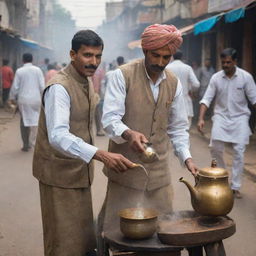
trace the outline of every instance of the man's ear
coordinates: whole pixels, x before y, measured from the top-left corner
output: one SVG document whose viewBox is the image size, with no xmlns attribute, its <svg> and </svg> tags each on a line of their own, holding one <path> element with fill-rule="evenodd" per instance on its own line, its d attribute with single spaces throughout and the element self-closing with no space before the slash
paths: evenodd
<svg viewBox="0 0 256 256">
<path fill-rule="evenodd" d="M 76 52 L 75 51 L 71 49 L 70 51 L 70 55 L 71 61 L 74 61 L 75 59 Z"/>
</svg>

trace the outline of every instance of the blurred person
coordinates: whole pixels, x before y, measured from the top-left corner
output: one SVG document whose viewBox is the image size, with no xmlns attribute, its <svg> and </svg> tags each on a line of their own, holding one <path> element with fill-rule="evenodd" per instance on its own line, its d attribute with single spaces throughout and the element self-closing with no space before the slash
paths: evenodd
<svg viewBox="0 0 256 256">
<path fill-rule="evenodd" d="M 215 98 L 213 121 L 210 144 L 212 157 L 217 159 L 218 165 L 223 168 L 226 168 L 223 156 L 224 148 L 226 143 L 230 143 L 234 149 L 232 171 L 231 188 L 236 198 L 243 198 L 240 192 L 242 175 L 244 167 L 244 154 L 246 146 L 249 142 L 249 137 L 251 133 L 248 122 L 250 115 L 247 98 L 256 109 L 256 87 L 252 76 L 247 72 L 237 66 L 237 53 L 235 49 L 231 48 L 225 48 L 220 55 L 222 67 L 222 70 L 214 74 L 211 79 L 208 87 L 200 103 L 200 113 L 198 123 L 198 128 L 199 132 L 203 133 L 203 129 L 205 124 L 204 119 L 205 114 L 213 99 Z"/>
<path fill-rule="evenodd" d="M 93 159 L 103 162 L 110 169 L 117 172 L 123 172 L 135 165 L 120 154 L 110 153 L 99 149 L 93 145 L 92 119 L 93 111 L 93 101 L 94 93 L 91 79 L 100 63 L 103 49 L 103 41 L 93 30 L 81 30 L 74 35 L 70 52 L 71 62 L 48 82 L 43 95 L 43 104 L 40 115 L 38 132 L 33 161 L 33 174 L 39 181 L 44 241 L 44 256 L 61 256 L 96 255 L 94 250 L 96 246 L 94 230 L 91 191 L 91 186 L 93 179 Z"/>
<path fill-rule="evenodd" d="M 118 56 L 116 60 L 118 66 L 120 66 L 124 64 L 125 64 L 124 57 L 122 56 Z"/>
<path fill-rule="evenodd" d="M 3 59 L 3 64 L 0 68 L 0 76 L 2 80 L 2 97 L 3 105 L 5 106 L 6 101 L 8 100 L 9 96 L 10 89 L 13 81 L 14 75 L 13 69 L 9 66 L 9 60 L 5 59 Z"/>
<path fill-rule="evenodd" d="M 44 61 L 43 65 L 40 66 L 41 69 L 44 75 L 45 76 L 48 70 L 48 66 L 50 62 L 49 58 L 45 58 Z"/>
<path fill-rule="evenodd" d="M 96 71 L 93 76 L 92 79 L 94 88 L 94 92 L 98 95 L 98 102 L 96 106 L 95 113 L 96 134 L 98 136 L 103 136 L 105 135 L 101 122 L 102 113 L 103 101 L 103 97 L 104 97 L 101 93 L 101 88 L 106 72 L 105 68 L 105 64 L 102 64 Z"/>
<path fill-rule="evenodd" d="M 199 114 L 199 92 L 197 91 L 193 91 L 192 94 L 192 100 L 194 116 L 195 118 L 192 119 L 192 121 L 197 122 L 197 121 Z M 199 80 L 200 64 L 199 64 L 200 62 L 196 60 L 195 60 L 191 62 L 191 66 L 198 80 Z"/>
<path fill-rule="evenodd" d="M 53 64 L 55 69 L 58 71 L 62 69 L 62 67 L 58 62 L 54 62 Z"/>
<path fill-rule="evenodd" d="M 199 94 L 200 100 L 202 99 L 207 88 L 210 80 L 212 76 L 215 72 L 215 70 L 212 66 L 211 61 L 211 59 L 207 58 L 204 63 L 204 66 L 200 68 L 198 76 L 198 78 L 200 82 Z"/>
<path fill-rule="evenodd" d="M 99 90 L 99 95 L 100 99 L 99 102 L 96 107 L 96 116 L 97 124 L 96 122 L 97 132 L 97 136 L 105 136 L 105 132 L 104 132 L 101 120 L 102 119 L 103 107 L 105 94 L 107 85 L 110 78 L 112 74 L 115 69 L 115 66 L 111 63 L 109 63 L 108 71 L 105 73 L 104 77 L 101 81 L 100 87 Z M 123 60 L 118 60 L 120 61 L 116 63 L 120 63 L 122 65 L 124 58 Z M 97 126 L 98 124 L 98 128 Z"/>
<path fill-rule="evenodd" d="M 33 58 L 32 53 L 25 53 L 22 58 L 24 65 L 16 71 L 11 89 L 9 98 L 11 102 L 17 102 L 18 107 L 21 117 L 20 123 L 20 127 L 21 135 L 23 143 L 22 151 L 27 152 L 31 147 L 35 145 L 39 115 L 41 103 L 41 98 L 45 85 L 43 74 L 40 68 L 32 64 Z"/>
<path fill-rule="evenodd" d="M 199 79 L 200 65 L 199 66 L 198 61 L 192 61 L 191 66 L 193 70 L 195 75 L 196 75 L 197 79 Z"/>
<path fill-rule="evenodd" d="M 104 101 L 102 122 L 103 127 L 110 138 L 109 151 L 121 153 L 132 161 L 143 165 L 148 173 L 148 178 L 140 167 L 128 171 L 123 175 L 116 174 L 106 166 L 103 171 L 108 178 L 107 192 L 103 206 L 98 219 L 98 256 L 104 255 L 104 249 L 101 232 L 117 223 L 118 211 L 123 208 L 136 207 L 139 201 L 143 197 L 145 207 L 155 207 L 160 214 L 172 212 L 172 189 L 170 176 L 169 153 L 169 145 L 171 140 L 176 154 L 189 171 L 195 175 L 197 170 L 190 155 L 189 146 L 188 121 L 180 82 L 173 73 L 165 69 L 170 59 L 182 42 L 181 32 L 171 25 L 163 25 L 155 24 L 146 28 L 142 34 L 142 47 L 145 58 L 133 61 L 119 67 L 112 74 L 108 82 Z M 144 163 L 139 156 L 145 150 L 144 145 L 148 142 L 152 143 L 160 159 L 151 163 Z"/>
<path fill-rule="evenodd" d="M 58 73 L 58 69 L 57 71 L 54 65 L 55 64 L 49 64 L 48 66 L 48 70 L 45 76 L 45 82 L 47 83 L 52 77 Z"/>
<path fill-rule="evenodd" d="M 192 67 L 187 64 L 186 64 L 181 60 L 183 55 L 181 51 L 177 51 L 173 56 L 173 61 L 169 64 L 168 64 L 166 68 L 172 71 L 179 79 L 181 83 L 183 90 L 183 97 L 184 95 L 186 109 L 189 122 L 189 128 L 190 128 L 192 120 L 192 118 L 194 115 L 192 100 L 193 94 L 199 88 L 200 84 L 194 72 L 193 71 Z"/>
<path fill-rule="evenodd" d="M 211 59 L 207 58 L 204 63 L 204 66 L 200 68 L 199 72 L 199 76 L 200 86 L 198 95 L 199 97 L 199 101 L 202 99 L 208 86 L 210 80 L 212 76 L 215 72 L 215 70 L 212 66 L 211 61 Z M 207 120 L 211 118 L 213 110 L 213 106 L 214 102 L 212 102 L 212 103 L 207 110 L 205 117 Z"/>
</svg>

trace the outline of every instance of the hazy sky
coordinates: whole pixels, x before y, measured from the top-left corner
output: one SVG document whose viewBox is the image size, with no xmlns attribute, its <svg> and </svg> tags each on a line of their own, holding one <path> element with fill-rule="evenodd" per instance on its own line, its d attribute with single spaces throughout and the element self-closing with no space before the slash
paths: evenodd
<svg viewBox="0 0 256 256">
<path fill-rule="evenodd" d="M 101 25 L 102 22 L 105 18 L 105 3 L 107 2 L 111 2 L 111 0 L 62 0 L 58 0 L 61 5 L 71 12 L 73 19 L 77 20 L 76 21 L 76 25 L 79 27 L 82 27 L 94 29 L 98 26 Z"/>
</svg>

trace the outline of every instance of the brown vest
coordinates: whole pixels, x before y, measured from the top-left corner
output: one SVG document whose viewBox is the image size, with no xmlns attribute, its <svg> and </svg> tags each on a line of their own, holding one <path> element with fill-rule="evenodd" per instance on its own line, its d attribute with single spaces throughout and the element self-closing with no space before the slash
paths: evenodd
<svg viewBox="0 0 256 256">
<path fill-rule="evenodd" d="M 44 109 L 42 105 L 39 121 L 37 139 L 34 153 L 33 164 L 33 175 L 41 182 L 49 185 L 67 188 L 83 188 L 91 185 L 93 178 L 93 163 L 88 164 L 82 160 L 69 157 L 54 149 L 50 144 L 48 138 Z M 70 64 L 57 74 L 48 82 L 47 87 L 48 87 L 54 84 L 61 84 L 67 91 L 70 97 L 70 132 L 76 136 L 82 139 L 89 144 L 93 144 L 92 131 L 92 126 L 93 110 L 92 105 L 93 93 L 93 89 L 91 81 L 84 78 L 79 75 L 73 66 Z"/>
<path fill-rule="evenodd" d="M 126 84 L 125 114 L 122 119 L 123 123 L 127 125 L 131 129 L 143 133 L 152 144 L 159 156 L 159 161 L 150 164 L 142 163 L 138 156 L 138 154 L 131 150 L 128 144 L 129 143 L 117 144 L 111 140 L 109 144 L 109 151 L 123 154 L 127 158 L 134 162 L 143 164 L 149 173 L 149 179 L 146 186 L 147 190 L 151 190 L 170 184 L 169 162 L 169 138 L 167 134 L 167 129 L 170 106 L 175 95 L 177 84 L 177 78 L 169 71 L 165 70 L 166 79 L 161 82 L 159 88 L 159 94 L 157 102 L 155 102 L 145 70 L 144 59 L 140 59 L 122 66 L 120 68 L 123 74 Z M 129 170 L 123 174 L 118 174 L 111 170 L 104 168 L 104 172 L 109 178 L 111 180 L 125 186 L 137 189 L 144 189 L 140 186 L 144 183 L 145 175 L 135 175 L 140 171 L 141 173 L 141 168 L 135 168 L 139 170 Z"/>
</svg>

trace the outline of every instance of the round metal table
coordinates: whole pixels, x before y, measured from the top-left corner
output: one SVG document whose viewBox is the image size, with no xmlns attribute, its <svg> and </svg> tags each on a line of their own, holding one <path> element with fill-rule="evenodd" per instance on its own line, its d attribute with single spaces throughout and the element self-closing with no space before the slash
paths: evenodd
<svg viewBox="0 0 256 256">
<path fill-rule="evenodd" d="M 235 222 L 230 218 L 226 216 L 221 218 L 222 220 L 217 226 L 207 227 L 198 225 L 198 215 L 191 211 L 174 212 L 176 222 L 178 221 L 176 216 L 180 216 L 179 223 L 181 225 L 176 234 L 170 229 L 168 232 L 168 225 L 165 234 L 160 234 L 166 236 L 160 237 L 162 242 L 159 239 L 158 235 L 156 233 L 152 238 L 141 240 L 132 240 L 124 237 L 120 230 L 119 225 L 114 225 L 108 230 L 104 230 L 104 238 L 107 249 L 116 250 L 123 252 L 122 255 L 131 255 L 124 252 L 135 252 L 132 255 L 145 256 L 180 256 L 183 249 L 185 248 L 189 251 L 189 256 L 203 256 L 203 247 L 207 256 L 224 256 L 226 255 L 222 240 L 233 235 L 236 230 Z M 196 227 L 195 231 L 191 233 L 191 226 Z M 170 220 L 169 224 L 178 224 Z M 160 224 L 167 220 L 160 220 L 159 223 Z M 186 225 L 182 223 L 183 218 L 185 221 Z M 192 225 L 187 225 L 188 220 Z M 166 241 L 168 244 L 161 243 Z M 198 227 L 195 226 L 196 221 Z M 108 253 L 106 249 L 106 251 L 106 256 Z"/>
</svg>

